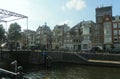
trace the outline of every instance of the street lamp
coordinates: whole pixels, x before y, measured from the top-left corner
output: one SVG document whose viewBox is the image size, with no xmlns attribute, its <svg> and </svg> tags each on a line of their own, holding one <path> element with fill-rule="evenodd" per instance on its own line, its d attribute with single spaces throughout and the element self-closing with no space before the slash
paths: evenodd
<svg viewBox="0 0 120 79">
<path fill-rule="evenodd" d="M 2 46 L 0 47 L 3 47 L 8 43 L 4 43 L 0 45 Z"/>
<path fill-rule="evenodd" d="M 2 48 L 8 43 L 2 43 L 0 46 L 0 60 L 2 60 Z"/>
</svg>

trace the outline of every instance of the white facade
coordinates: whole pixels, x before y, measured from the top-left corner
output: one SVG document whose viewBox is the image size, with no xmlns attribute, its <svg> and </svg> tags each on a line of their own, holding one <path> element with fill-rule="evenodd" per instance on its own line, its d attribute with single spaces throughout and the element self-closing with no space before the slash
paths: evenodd
<svg viewBox="0 0 120 79">
<path fill-rule="evenodd" d="M 90 40 L 91 36 L 90 29 L 92 26 L 92 21 L 83 21 L 82 24 L 82 31 L 83 29 L 82 37 L 83 39 L 81 43 L 81 50 L 90 50 L 92 45 L 92 41 Z"/>
<path fill-rule="evenodd" d="M 72 47 L 74 47 L 73 44 L 73 39 L 70 34 L 70 31 L 69 31 L 65 34 L 64 43 L 64 49 L 71 51 L 75 49 Z"/>
<path fill-rule="evenodd" d="M 57 46 L 59 49 L 64 49 L 65 48 L 64 43 L 64 37 L 66 32 L 70 29 L 68 25 L 66 24 L 62 25 L 56 25 L 53 30 L 53 34 L 52 39 L 53 40 L 52 43 L 52 48 L 55 49 L 56 49 Z"/>
<path fill-rule="evenodd" d="M 50 49 L 51 47 L 51 43 L 52 37 L 51 39 L 52 34 L 51 29 L 45 24 L 46 25 L 39 26 L 36 32 L 37 32 L 36 37 L 36 44 L 41 45 L 41 47 L 44 47 L 46 49 Z"/>
<path fill-rule="evenodd" d="M 65 33 L 70 29 L 68 25 L 64 24 L 65 25 L 56 25 L 53 30 L 53 36 L 63 36 L 64 34 Z"/>
<path fill-rule="evenodd" d="M 111 44 L 112 42 L 112 37 L 111 39 L 112 35 L 112 29 L 111 22 L 104 22 L 104 44 L 108 44 L 106 43 Z"/>
<path fill-rule="evenodd" d="M 36 32 L 31 30 L 24 30 L 24 33 L 27 37 L 27 42 L 28 46 L 34 46 L 35 44 L 36 35 L 35 37 L 36 33 Z"/>
</svg>

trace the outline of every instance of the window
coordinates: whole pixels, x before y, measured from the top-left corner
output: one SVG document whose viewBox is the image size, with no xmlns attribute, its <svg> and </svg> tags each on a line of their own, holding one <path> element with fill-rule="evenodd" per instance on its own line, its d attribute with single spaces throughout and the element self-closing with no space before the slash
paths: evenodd
<svg viewBox="0 0 120 79">
<path fill-rule="evenodd" d="M 112 20 L 115 20 L 115 17 L 112 17 Z"/>
<path fill-rule="evenodd" d="M 111 22 L 104 22 L 104 35 L 110 35 L 111 33 Z"/>
<path fill-rule="evenodd" d="M 100 34 L 98 30 L 97 32 L 96 30 L 95 35 L 99 35 Z"/>
<path fill-rule="evenodd" d="M 103 18 L 104 17 L 98 16 L 96 18 L 97 22 L 102 22 Z"/>
<path fill-rule="evenodd" d="M 89 36 L 84 36 L 84 40 L 89 40 Z"/>
<path fill-rule="evenodd" d="M 120 23 L 118 23 L 118 28 L 120 28 Z"/>
<path fill-rule="evenodd" d="M 120 29 L 119 31 L 119 36 L 120 34 Z"/>
<path fill-rule="evenodd" d="M 117 42 L 118 41 L 118 37 L 114 37 L 114 42 Z"/>
<path fill-rule="evenodd" d="M 72 42 L 72 40 L 69 41 Z"/>
<path fill-rule="evenodd" d="M 117 30 L 115 30 L 113 31 L 114 35 L 117 35 L 117 33 L 118 35 Z"/>
<path fill-rule="evenodd" d="M 117 23 L 113 23 L 113 28 L 117 28 Z"/>
<path fill-rule="evenodd" d="M 114 37 L 114 41 L 117 41 L 119 39 L 115 38 Z"/>
<path fill-rule="evenodd" d="M 66 37 L 70 37 L 70 34 L 68 32 Z"/>
<path fill-rule="evenodd" d="M 55 36 L 55 32 L 53 32 L 53 36 Z"/>
<path fill-rule="evenodd" d="M 83 49 L 88 49 L 88 44 L 83 44 Z"/>
</svg>

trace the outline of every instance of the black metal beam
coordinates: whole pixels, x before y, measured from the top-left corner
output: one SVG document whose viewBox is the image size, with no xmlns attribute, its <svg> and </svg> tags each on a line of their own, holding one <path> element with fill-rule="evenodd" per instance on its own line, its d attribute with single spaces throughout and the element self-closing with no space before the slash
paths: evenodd
<svg viewBox="0 0 120 79">
<path fill-rule="evenodd" d="M 0 15 L 1 13 L 0 18 L 0 22 L 8 22 L 16 20 L 24 18 L 29 18 L 27 16 L 17 13 L 10 11 L 2 9 L 0 9 Z M 6 19 L 11 17 L 17 17 L 14 19 L 6 21 L 8 20 L 4 20 L 6 17 Z M 16 18 L 17 18 L 18 19 L 16 19 Z"/>
</svg>

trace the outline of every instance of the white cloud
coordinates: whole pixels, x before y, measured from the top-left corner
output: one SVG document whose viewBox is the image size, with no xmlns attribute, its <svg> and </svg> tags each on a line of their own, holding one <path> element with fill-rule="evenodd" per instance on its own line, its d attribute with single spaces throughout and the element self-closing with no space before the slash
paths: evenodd
<svg viewBox="0 0 120 79">
<path fill-rule="evenodd" d="M 68 8 L 66 9 L 70 9 L 81 10 L 87 6 L 85 2 L 85 0 L 69 0 L 63 7 L 62 5 L 62 10 Z"/>
<path fill-rule="evenodd" d="M 71 23 L 71 21 L 69 20 L 65 20 L 65 21 L 58 23 L 58 25 L 62 25 L 65 24 L 70 25 Z"/>
</svg>

